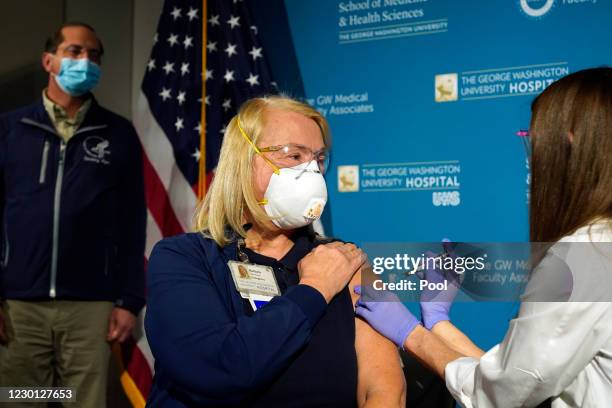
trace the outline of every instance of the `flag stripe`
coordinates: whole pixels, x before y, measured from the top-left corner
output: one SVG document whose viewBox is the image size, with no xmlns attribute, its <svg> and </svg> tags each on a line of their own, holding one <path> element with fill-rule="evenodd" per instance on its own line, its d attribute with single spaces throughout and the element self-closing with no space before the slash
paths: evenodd
<svg viewBox="0 0 612 408">
<path fill-rule="evenodd" d="M 149 374 L 148 378 L 153 376 L 151 375 L 154 371 L 154 358 L 151 351 L 145 336 L 137 341 L 138 348 L 142 355 L 143 360 L 146 362 L 148 368 L 149 368 L 148 372 Z"/>
<path fill-rule="evenodd" d="M 132 352 L 129 357 L 128 364 L 126 371 L 139 391 L 141 395 L 148 396 L 152 385 L 152 379 L 153 373 L 150 368 L 149 363 L 142 352 L 140 341 L 136 347 L 132 347 Z"/>
<path fill-rule="evenodd" d="M 158 124 L 150 110 L 149 103 L 145 95 L 141 92 L 137 105 L 137 113 L 134 117 L 134 124 L 139 135 L 148 160 L 153 168 L 167 193 L 168 200 L 183 231 L 189 230 L 196 202 L 196 195 L 191 186 L 178 168 L 174 159 L 173 148 L 161 127 Z"/>
<path fill-rule="evenodd" d="M 143 159 L 147 204 L 150 212 L 158 227 L 161 232 L 162 236 L 171 236 L 182 233 L 184 231 L 183 227 L 178 219 L 172 206 L 171 199 L 146 154 Z"/>
<path fill-rule="evenodd" d="M 154 246 L 157 242 L 163 238 L 162 233 L 157 223 L 150 210 L 148 208 L 147 217 L 147 232 L 145 250 L 145 258 L 148 259 Z"/>
</svg>

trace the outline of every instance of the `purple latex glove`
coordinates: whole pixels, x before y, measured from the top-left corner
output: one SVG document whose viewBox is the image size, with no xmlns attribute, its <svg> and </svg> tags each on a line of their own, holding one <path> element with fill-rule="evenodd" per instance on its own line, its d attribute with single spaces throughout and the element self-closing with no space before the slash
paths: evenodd
<svg viewBox="0 0 612 408">
<path fill-rule="evenodd" d="M 396 344 L 398 347 L 403 348 L 405 340 L 409 335 L 420 323 L 412 313 L 403 305 L 398 297 L 394 293 L 386 291 L 379 291 L 366 287 L 363 294 L 361 286 L 356 286 L 353 291 L 361 296 L 356 304 L 356 314 L 366 320 L 373 328 Z"/>
<path fill-rule="evenodd" d="M 459 276 L 453 271 L 446 271 L 433 268 L 426 268 L 424 279 L 431 283 L 442 283 L 446 280 L 448 283 L 446 290 L 430 290 L 426 288 L 421 292 L 420 301 L 421 313 L 423 324 L 428 330 L 432 329 L 434 325 L 441 321 L 450 321 L 449 314 L 452 303 L 460 287 Z M 428 257 L 434 257 L 437 255 L 431 252 L 424 254 Z M 451 244 L 446 240 L 443 244 L 448 253 L 447 244 Z M 455 256 L 451 251 L 448 256 Z"/>
</svg>

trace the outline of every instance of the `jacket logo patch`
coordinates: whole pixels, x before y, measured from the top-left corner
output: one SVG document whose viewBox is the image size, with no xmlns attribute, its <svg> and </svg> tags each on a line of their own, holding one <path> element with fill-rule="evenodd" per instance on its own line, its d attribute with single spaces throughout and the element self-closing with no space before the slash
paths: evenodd
<svg viewBox="0 0 612 408">
<path fill-rule="evenodd" d="M 85 153 L 84 160 L 90 162 L 107 165 L 111 163 L 108 158 L 111 152 L 109 149 L 110 144 L 109 141 L 98 136 L 90 136 L 83 141 L 83 146 Z"/>
</svg>

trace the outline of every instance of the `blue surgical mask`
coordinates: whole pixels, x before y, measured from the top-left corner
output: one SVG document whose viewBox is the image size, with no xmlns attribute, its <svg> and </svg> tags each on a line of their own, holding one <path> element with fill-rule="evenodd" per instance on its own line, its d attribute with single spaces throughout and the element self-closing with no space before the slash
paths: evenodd
<svg viewBox="0 0 612 408">
<path fill-rule="evenodd" d="M 87 93 L 97 85 L 100 79 L 101 71 L 99 65 L 85 58 L 81 59 L 62 58 L 59 74 L 55 75 L 55 79 L 58 85 L 63 91 L 72 96 L 80 96 Z"/>
</svg>

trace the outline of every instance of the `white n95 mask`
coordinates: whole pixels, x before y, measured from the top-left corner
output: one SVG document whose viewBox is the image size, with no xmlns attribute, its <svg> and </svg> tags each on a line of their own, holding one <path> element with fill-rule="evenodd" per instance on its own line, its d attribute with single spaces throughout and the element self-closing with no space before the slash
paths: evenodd
<svg viewBox="0 0 612 408">
<path fill-rule="evenodd" d="M 238 129 L 244 138 L 274 171 L 271 177 L 263 199 L 259 204 L 263 204 L 266 212 L 276 226 L 282 229 L 294 229 L 308 225 L 320 218 L 327 200 L 327 190 L 325 180 L 319 168 L 317 160 L 311 160 L 292 167 L 286 167 L 280 168 L 263 155 L 261 151 L 250 138 L 241 126 L 240 118 L 236 117 L 236 121 Z"/>
<path fill-rule="evenodd" d="M 319 169 L 317 162 L 314 160 L 294 167 L 280 168 L 278 173 L 273 173 L 264 196 L 264 209 L 275 225 L 282 229 L 294 229 L 308 225 L 320 218 L 327 200 L 327 192 L 325 180 Z"/>
</svg>

